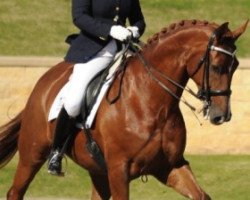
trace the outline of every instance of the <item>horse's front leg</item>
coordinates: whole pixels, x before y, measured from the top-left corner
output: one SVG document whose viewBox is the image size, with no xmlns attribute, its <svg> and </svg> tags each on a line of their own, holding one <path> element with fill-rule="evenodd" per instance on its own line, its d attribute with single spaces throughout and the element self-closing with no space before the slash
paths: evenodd
<svg viewBox="0 0 250 200">
<path fill-rule="evenodd" d="M 166 184 L 174 189 L 179 193 L 191 199 L 196 200 L 209 200 L 211 199 L 208 194 L 205 193 L 198 184 L 191 170 L 189 164 L 188 166 L 187 164 L 177 168 L 173 168 L 170 172 L 167 178 L 166 183 Z"/>
<path fill-rule="evenodd" d="M 167 170 L 163 173 L 158 174 L 158 179 L 165 184 L 171 187 L 181 194 L 191 199 L 198 200 L 207 200 L 211 199 L 201 188 L 198 184 L 188 164 L 183 157 L 183 153 L 185 149 L 186 139 L 186 131 L 184 122 L 183 118 L 179 109 L 177 109 L 175 114 L 171 115 L 168 120 L 164 128 L 164 133 L 162 137 L 163 142 L 163 151 L 165 155 L 167 165 Z"/>
<path fill-rule="evenodd" d="M 129 198 L 129 185 L 128 170 L 128 166 L 127 162 L 120 157 L 119 159 L 119 157 L 116 159 L 112 159 L 112 161 L 108 163 L 108 172 L 109 182 L 111 193 L 112 199 L 115 200 L 128 200 Z"/>
<path fill-rule="evenodd" d="M 183 160 L 183 162 L 178 164 L 177 166 L 167 170 L 166 169 L 160 170 L 157 173 L 153 174 L 159 181 L 168 186 L 171 187 L 180 194 L 190 199 L 197 200 L 211 200 L 211 199 L 208 194 L 205 193 L 198 184 L 190 168 L 189 164 L 187 164 L 187 162 Z"/>
</svg>

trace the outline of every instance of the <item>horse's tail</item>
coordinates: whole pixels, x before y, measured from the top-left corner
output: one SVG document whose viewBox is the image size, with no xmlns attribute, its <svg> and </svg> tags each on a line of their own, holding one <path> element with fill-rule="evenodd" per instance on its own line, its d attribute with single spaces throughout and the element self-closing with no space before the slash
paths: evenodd
<svg viewBox="0 0 250 200">
<path fill-rule="evenodd" d="M 17 147 L 19 132 L 21 124 L 22 112 L 20 112 L 16 117 L 9 122 L 4 125 L 0 127 L 0 169 L 6 165 L 13 157 L 15 154 L 17 150 Z"/>
</svg>

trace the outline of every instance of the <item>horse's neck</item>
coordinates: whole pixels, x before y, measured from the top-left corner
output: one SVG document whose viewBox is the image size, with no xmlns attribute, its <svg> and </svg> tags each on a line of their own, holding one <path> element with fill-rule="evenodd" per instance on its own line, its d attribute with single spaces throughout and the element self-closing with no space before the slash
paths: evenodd
<svg viewBox="0 0 250 200">
<path fill-rule="evenodd" d="M 167 107 L 176 106 L 179 102 L 173 96 L 169 96 L 169 93 L 164 90 L 160 85 L 152 76 L 152 75 L 167 86 L 170 90 L 174 92 L 176 95 L 181 96 L 182 90 L 181 90 L 172 84 L 168 81 L 164 80 L 161 76 L 153 71 L 151 75 L 146 66 L 142 63 L 140 59 L 133 58 L 131 61 L 126 71 L 124 82 L 124 88 L 126 88 L 126 96 L 133 96 L 133 100 L 138 104 L 140 104 L 146 114 L 151 112 L 156 113 L 162 106 Z M 182 67 L 177 70 L 171 70 L 178 67 L 178 65 L 169 63 L 168 67 L 173 68 L 166 71 L 169 72 L 164 74 L 181 84 L 185 85 L 188 79 L 183 78 L 184 72 Z M 158 68 L 167 63 L 161 63 L 156 61 L 145 55 L 145 60 L 150 65 L 149 68 L 155 68 L 160 70 L 162 69 Z M 173 71 L 176 72 L 178 73 L 173 73 Z"/>
<path fill-rule="evenodd" d="M 204 44 L 204 38 L 208 39 L 206 33 L 193 34 L 198 31 L 192 30 L 186 30 L 181 33 L 181 32 L 170 37 L 162 38 L 157 38 L 145 47 L 142 53 L 143 56 L 148 63 L 150 63 L 150 68 L 154 68 L 174 81 L 181 85 L 185 87 L 189 78 L 187 70 L 187 66 L 191 61 L 194 66 L 198 63 L 199 58 L 195 55 L 202 49 L 206 47 L 206 44 Z M 145 66 L 143 71 L 142 69 L 140 77 L 142 77 L 140 85 L 144 92 L 143 96 L 147 95 L 149 99 L 150 98 L 154 98 L 159 107 L 163 102 L 168 106 L 174 106 L 178 105 L 179 101 L 172 95 L 169 96 L 169 93 L 160 86 L 151 76 L 147 71 Z M 175 86 L 169 81 L 163 78 L 152 70 L 157 79 L 158 79 L 176 95 L 180 97 L 182 94 L 183 90 Z M 134 72 L 135 75 L 138 80 L 138 72 Z M 136 68 L 132 69 L 136 71 Z"/>
<path fill-rule="evenodd" d="M 211 27 L 203 26 L 195 26 L 181 29 L 171 34 L 163 36 L 159 33 L 157 37 L 153 37 L 154 39 L 149 40 L 143 51 L 146 60 L 153 64 L 155 68 L 159 69 L 162 73 L 169 76 L 178 83 L 183 84 L 186 82 L 189 77 L 186 77 L 186 81 L 183 82 L 184 76 L 188 75 L 186 72 L 192 68 L 196 68 L 196 67 L 206 50 L 208 38 L 210 37 Z M 189 69 L 186 67 L 189 66 Z"/>
</svg>

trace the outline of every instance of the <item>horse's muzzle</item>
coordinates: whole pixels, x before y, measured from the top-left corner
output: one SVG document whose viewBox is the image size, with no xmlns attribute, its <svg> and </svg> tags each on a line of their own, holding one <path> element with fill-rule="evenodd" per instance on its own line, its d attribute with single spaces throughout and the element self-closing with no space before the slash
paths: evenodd
<svg viewBox="0 0 250 200">
<path fill-rule="evenodd" d="M 215 106 L 211 106 L 210 109 L 210 122 L 215 125 L 220 125 L 231 120 L 231 117 L 232 115 L 230 110 L 228 110 L 225 112 L 224 112 L 219 108 Z"/>
</svg>

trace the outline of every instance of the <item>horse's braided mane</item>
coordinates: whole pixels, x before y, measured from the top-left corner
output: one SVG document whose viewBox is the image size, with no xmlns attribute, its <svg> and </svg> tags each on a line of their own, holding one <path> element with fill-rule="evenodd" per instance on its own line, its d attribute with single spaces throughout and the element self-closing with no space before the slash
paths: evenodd
<svg viewBox="0 0 250 200">
<path fill-rule="evenodd" d="M 210 26 L 215 27 L 219 26 L 215 23 L 211 23 L 207 21 L 202 21 L 194 19 L 195 20 L 183 20 L 177 23 L 174 23 L 170 25 L 167 27 L 161 28 L 163 29 L 159 32 L 155 34 L 148 39 L 146 45 L 145 43 L 144 47 L 148 47 L 149 46 L 155 42 L 159 40 L 159 38 L 163 38 L 168 36 L 172 34 L 177 32 L 178 31 L 188 27 L 195 26 Z"/>
</svg>

